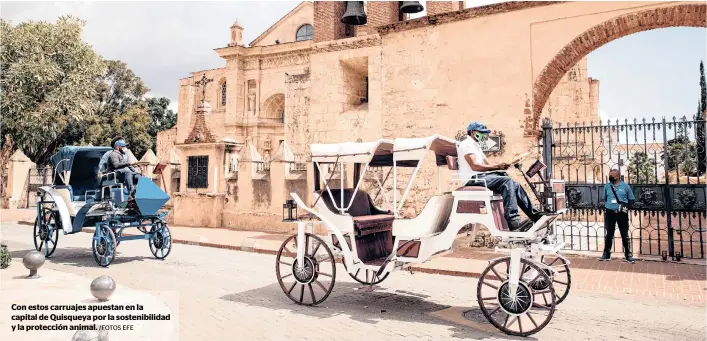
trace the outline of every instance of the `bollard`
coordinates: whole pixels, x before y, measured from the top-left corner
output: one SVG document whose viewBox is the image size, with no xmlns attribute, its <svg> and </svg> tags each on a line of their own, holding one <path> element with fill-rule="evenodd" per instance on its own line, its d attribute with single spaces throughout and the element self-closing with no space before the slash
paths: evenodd
<svg viewBox="0 0 707 341">
<path fill-rule="evenodd" d="M 109 341 L 108 331 L 104 330 L 100 331 L 77 331 L 72 338 L 72 341 Z"/>
<path fill-rule="evenodd" d="M 30 274 L 25 278 L 29 279 L 33 279 L 40 278 L 37 272 L 38 269 L 44 264 L 45 260 L 45 256 L 41 253 L 37 251 L 31 251 L 26 254 L 23 259 L 23 263 L 26 268 L 30 270 Z"/>
<path fill-rule="evenodd" d="M 90 286 L 91 294 L 100 301 L 107 301 L 114 291 L 116 286 L 115 282 L 110 276 L 103 275 L 93 280 Z"/>
</svg>

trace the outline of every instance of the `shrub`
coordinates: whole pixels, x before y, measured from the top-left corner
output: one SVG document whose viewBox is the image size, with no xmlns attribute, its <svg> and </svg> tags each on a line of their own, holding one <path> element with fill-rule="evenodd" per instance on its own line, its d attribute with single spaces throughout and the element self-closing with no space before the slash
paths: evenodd
<svg viewBox="0 0 707 341">
<path fill-rule="evenodd" d="M 11 256 L 8 250 L 7 245 L 3 242 L 1 243 L 0 244 L 0 269 L 4 269 L 8 267 L 9 267 L 11 260 Z"/>
</svg>

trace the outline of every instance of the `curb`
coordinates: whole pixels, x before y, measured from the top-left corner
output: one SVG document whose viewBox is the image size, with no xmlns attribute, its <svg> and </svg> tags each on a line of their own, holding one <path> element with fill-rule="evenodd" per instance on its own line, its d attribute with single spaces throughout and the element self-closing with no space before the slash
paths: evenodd
<svg viewBox="0 0 707 341">
<path fill-rule="evenodd" d="M 257 246 L 257 239 L 251 238 L 246 238 L 243 242 L 241 246 L 217 244 L 213 243 L 203 242 L 184 240 L 173 238 L 172 243 L 179 244 L 197 246 L 245 252 L 261 254 L 276 255 L 278 250 L 274 250 L 259 248 Z M 458 277 L 473 278 L 479 278 L 481 273 L 472 272 L 451 270 L 428 268 L 413 266 L 406 267 L 412 272 L 443 275 Z M 95 229 L 85 228 L 81 232 L 88 233 L 94 233 Z M 341 257 L 336 257 L 338 263 L 342 263 Z"/>
<path fill-rule="evenodd" d="M 219 244 L 206 242 L 201 242 L 188 240 L 184 240 L 173 238 L 172 241 L 176 244 L 190 245 L 238 251 L 273 255 L 277 255 L 277 250 L 258 248 L 258 242 L 257 238 L 249 238 L 244 239 L 241 246 Z M 481 274 L 476 272 L 427 268 L 413 266 L 407 267 L 414 272 L 445 275 L 457 277 L 479 278 Z M 664 261 L 658 257 L 649 257 L 645 258 L 635 258 L 637 263 L 641 262 L 662 263 L 680 265 L 701 266 L 705 266 L 704 260 L 695 259 L 695 260 L 684 259 L 680 262 L 670 260 Z M 594 258 L 587 255 L 577 254 L 570 252 L 567 254 L 582 258 Z M 18 221 L 17 224 L 23 225 L 34 226 L 34 222 L 24 221 Z M 85 228 L 80 232 L 89 233 L 94 233 L 95 229 L 89 228 Z"/>
</svg>

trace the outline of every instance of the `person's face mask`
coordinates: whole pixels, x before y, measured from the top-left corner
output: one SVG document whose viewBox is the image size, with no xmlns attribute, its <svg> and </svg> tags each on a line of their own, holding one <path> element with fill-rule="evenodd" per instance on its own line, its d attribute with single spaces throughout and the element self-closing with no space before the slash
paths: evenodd
<svg viewBox="0 0 707 341">
<path fill-rule="evenodd" d="M 123 146 L 122 148 L 121 146 L 120 151 L 122 154 L 126 154 L 126 150 Z"/>
<path fill-rule="evenodd" d="M 616 176 L 612 175 L 609 176 L 609 181 L 613 183 L 617 181 L 619 179 Z"/>
<path fill-rule="evenodd" d="M 479 142 L 481 144 L 485 143 L 488 138 L 488 134 L 486 134 L 479 132 L 474 132 L 474 136 L 478 143 Z"/>
</svg>

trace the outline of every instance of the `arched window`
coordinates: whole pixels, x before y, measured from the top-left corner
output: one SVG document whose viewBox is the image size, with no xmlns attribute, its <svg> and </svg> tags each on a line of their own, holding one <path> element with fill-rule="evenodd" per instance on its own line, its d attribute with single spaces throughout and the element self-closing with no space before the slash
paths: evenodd
<svg viewBox="0 0 707 341">
<path fill-rule="evenodd" d="M 220 105 L 223 107 L 227 106 L 226 105 L 227 84 L 225 79 L 221 81 L 220 90 Z"/>
<path fill-rule="evenodd" d="M 299 27 L 296 33 L 296 41 L 312 40 L 313 38 L 313 29 L 312 25 L 307 24 L 303 24 L 300 28 Z"/>
</svg>

